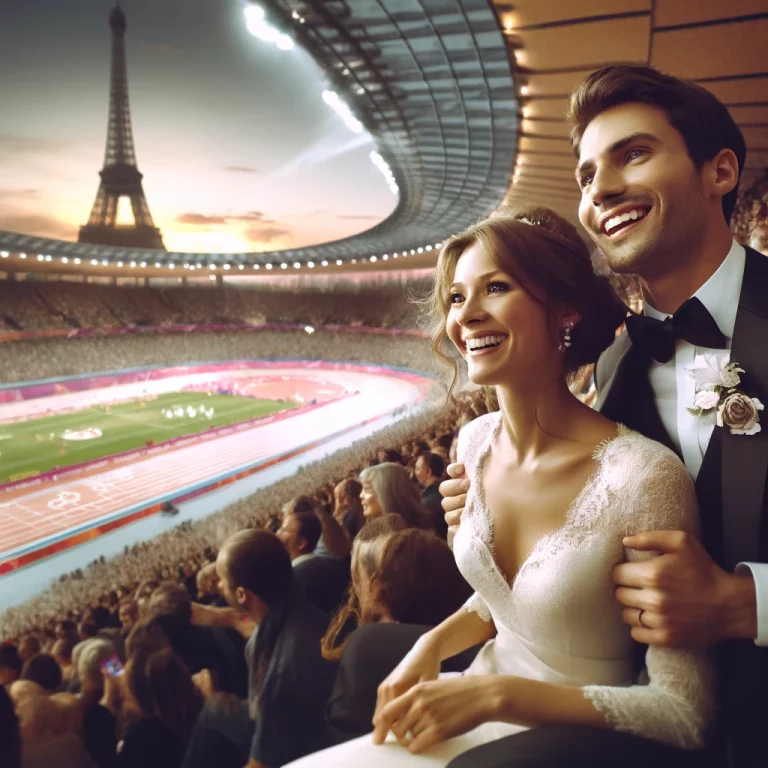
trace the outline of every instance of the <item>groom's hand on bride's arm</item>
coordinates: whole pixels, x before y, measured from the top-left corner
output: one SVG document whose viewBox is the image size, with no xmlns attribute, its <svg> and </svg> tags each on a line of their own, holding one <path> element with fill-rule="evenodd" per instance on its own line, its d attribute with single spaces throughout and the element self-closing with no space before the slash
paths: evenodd
<svg viewBox="0 0 768 768">
<path fill-rule="evenodd" d="M 470 485 L 465 473 L 464 465 L 459 463 L 448 464 L 447 473 L 451 479 L 443 481 L 439 487 L 439 491 L 443 497 L 441 504 L 445 513 L 445 519 L 450 532 L 453 536 L 457 532 L 466 501 L 467 495 Z"/>
<path fill-rule="evenodd" d="M 757 634 L 757 613 L 754 581 L 751 576 L 736 575 L 723 570 L 711 558 L 697 538 L 685 531 L 644 531 L 624 539 L 624 547 L 637 551 L 662 553 L 652 559 L 619 564 L 613 571 L 617 599 L 623 607 L 623 620 L 632 627 L 632 636 L 636 641 L 647 644 L 683 648 L 708 647 L 728 639 L 754 639 Z"/>
</svg>

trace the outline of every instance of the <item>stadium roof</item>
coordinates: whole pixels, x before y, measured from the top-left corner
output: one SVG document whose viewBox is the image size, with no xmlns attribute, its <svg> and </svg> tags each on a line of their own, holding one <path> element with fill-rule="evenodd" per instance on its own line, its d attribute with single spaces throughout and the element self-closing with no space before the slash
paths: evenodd
<svg viewBox="0 0 768 768">
<path fill-rule="evenodd" d="M 264 0 L 269 19 L 307 49 L 325 69 L 338 97 L 373 135 L 399 189 L 400 203 L 392 215 L 378 226 L 353 237 L 313 247 L 255 254 L 190 254 L 128 251 L 120 248 L 84 245 L 0 231 L 0 256 L 7 252 L 11 269 L 123 274 L 133 260 L 137 275 L 180 276 L 162 263 L 182 270 L 184 264 L 287 267 L 348 269 L 423 266 L 433 263 L 435 243 L 495 209 L 502 201 L 544 203 L 574 221 L 579 199 L 573 175 L 574 162 L 563 117 L 569 93 L 584 75 L 601 65 L 627 61 L 648 63 L 666 72 L 701 83 L 726 103 L 743 131 L 748 145 L 747 173 L 768 167 L 768 18 L 764 0 L 540 0 L 516 0 L 515 4 L 493 0 Z M 22 251 L 29 255 L 25 264 L 15 263 Z M 409 255 L 406 264 L 391 257 Z"/>
</svg>

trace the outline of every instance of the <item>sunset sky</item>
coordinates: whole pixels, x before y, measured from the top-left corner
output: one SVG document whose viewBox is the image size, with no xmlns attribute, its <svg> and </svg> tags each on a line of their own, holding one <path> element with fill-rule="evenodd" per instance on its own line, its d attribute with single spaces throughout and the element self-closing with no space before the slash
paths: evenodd
<svg viewBox="0 0 768 768">
<path fill-rule="evenodd" d="M 297 48 L 287 53 L 250 35 L 243 20 L 244 0 L 121 0 L 127 19 L 126 45 L 130 101 L 137 158 L 149 207 L 169 251 L 262 251 L 313 244 L 351 235 L 377 224 L 393 210 L 398 200 L 367 156 L 374 147 L 371 137 L 354 135 L 323 101 L 324 76 L 307 54 Z M 75 240 L 93 205 L 104 159 L 108 106 L 111 33 L 107 20 L 115 0 L 0 0 L 0 229 Z"/>
</svg>

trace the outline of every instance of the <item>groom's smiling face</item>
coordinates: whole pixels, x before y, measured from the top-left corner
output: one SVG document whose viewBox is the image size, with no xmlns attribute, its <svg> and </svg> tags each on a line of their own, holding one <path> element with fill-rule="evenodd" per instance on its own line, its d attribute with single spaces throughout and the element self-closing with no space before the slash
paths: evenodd
<svg viewBox="0 0 768 768">
<path fill-rule="evenodd" d="M 576 175 L 582 194 L 579 212 L 580 221 L 596 244 L 606 256 L 609 265 L 615 272 L 639 274 L 643 277 L 657 276 L 674 267 L 677 259 L 683 258 L 706 229 L 708 211 L 700 177 L 689 154 L 682 136 L 670 123 L 664 111 L 654 106 L 641 103 L 627 103 L 605 110 L 589 123 L 582 137 Z"/>
</svg>

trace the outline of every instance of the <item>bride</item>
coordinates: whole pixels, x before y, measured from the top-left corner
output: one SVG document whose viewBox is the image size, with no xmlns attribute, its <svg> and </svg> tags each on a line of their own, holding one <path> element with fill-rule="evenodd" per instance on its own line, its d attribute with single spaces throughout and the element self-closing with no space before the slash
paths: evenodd
<svg viewBox="0 0 768 768">
<path fill-rule="evenodd" d="M 617 564 L 644 556 L 623 546 L 624 536 L 666 527 L 695 533 L 698 525 L 695 491 L 682 462 L 665 447 L 612 422 L 579 402 L 568 390 L 567 377 L 594 360 L 609 345 L 626 312 L 605 278 L 594 275 L 587 249 L 573 226 L 546 208 L 531 208 L 516 214 L 491 217 L 445 243 L 438 262 L 433 302 L 441 320 L 434 349 L 450 339 L 466 362 L 472 382 L 494 388 L 500 409 L 472 421 L 460 432 L 458 461 L 464 464 L 472 486 L 453 546 L 458 567 L 475 592 L 463 608 L 421 638 L 379 688 L 373 734 L 298 760 L 292 766 L 440 767 L 471 747 L 540 725 L 569 723 L 617 729 L 685 748 L 702 748 L 713 711 L 713 678 L 709 661 L 705 654 L 650 646 L 641 659 L 613 594 L 612 571 Z M 462 677 L 440 676 L 440 662 L 482 641 L 486 643 Z"/>
</svg>

